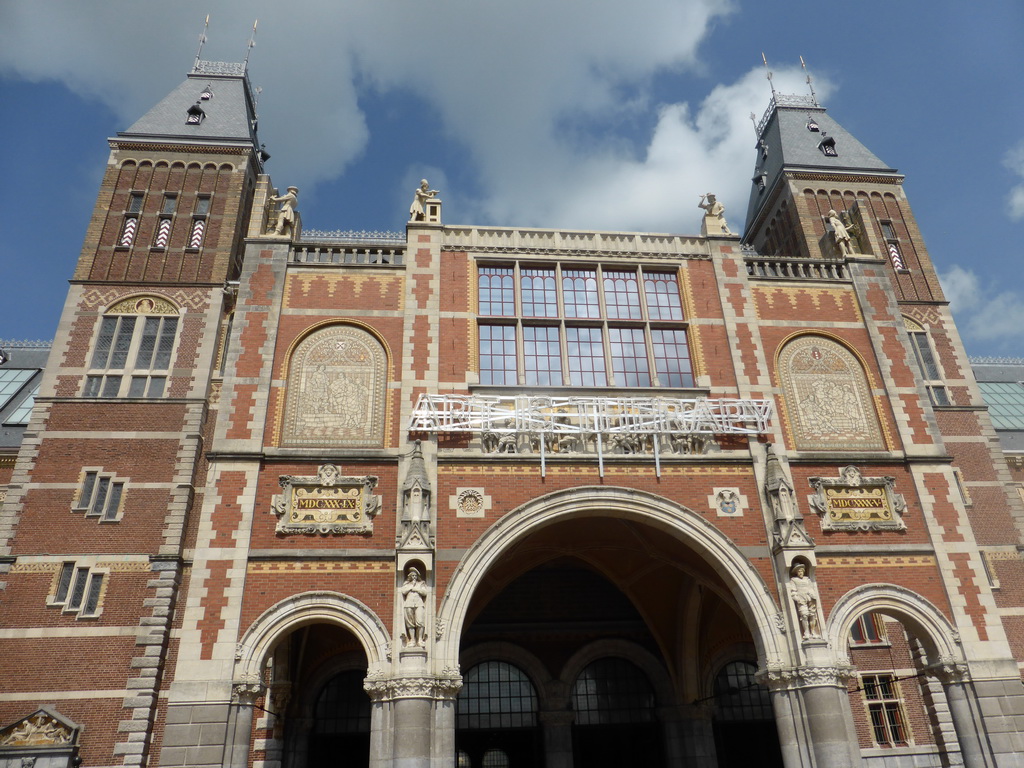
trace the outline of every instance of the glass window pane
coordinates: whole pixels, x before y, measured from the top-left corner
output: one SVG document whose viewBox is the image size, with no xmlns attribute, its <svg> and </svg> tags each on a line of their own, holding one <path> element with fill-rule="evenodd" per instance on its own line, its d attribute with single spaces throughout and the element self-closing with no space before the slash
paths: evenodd
<svg viewBox="0 0 1024 768">
<path fill-rule="evenodd" d="M 87 568 L 77 568 L 74 585 L 71 591 L 71 596 L 68 605 L 69 608 L 78 609 L 81 605 L 84 595 L 89 572 Z"/>
<path fill-rule="evenodd" d="M 768 689 L 755 681 L 756 665 L 745 661 L 735 661 L 728 664 L 717 674 L 714 685 L 715 718 L 727 721 L 752 721 L 769 720 L 774 717 Z"/>
<path fill-rule="evenodd" d="M 607 269 L 604 273 L 604 293 L 607 318 L 612 319 L 641 319 L 639 289 L 635 272 L 611 271 Z"/>
<path fill-rule="evenodd" d="M 162 207 L 161 212 L 165 214 L 170 214 L 174 212 L 176 206 L 177 198 L 175 195 L 165 195 Z"/>
<path fill-rule="evenodd" d="M 99 514 L 103 509 L 106 502 L 110 481 L 110 477 L 100 477 L 98 482 L 94 499 L 88 511 L 93 514 Z"/>
<path fill-rule="evenodd" d="M 108 520 L 116 519 L 120 503 L 123 490 L 123 483 L 115 483 L 111 485 L 109 495 L 103 515 L 103 519 Z"/>
<path fill-rule="evenodd" d="M 98 608 L 99 601 L 103 580 L 103 574 L 94 574 L 90 581 L 88 593 L 82 612 L 83 615 L 95 615 Z"/>
<path fill-rule="evenodd" d="M 482 315 L 511 317 L 515 315 L 513 267 L 501 267 L 481 266 L 478 270 L 478 290 L 479 312 Z"/>
<path fill-rule="evenodd" d="M 562 278 L 563 304 L 566 318 L 595 319 L 600 318 L 597 277 L 595 270 L 562 269 Z"/>
<path fill-rule="evenodd" d="M 932 380 L 936 380 L 940 378 L 938 367 L 927 339 L 927 334 L 923 333 L 910 333 L 911 337 L 918 355 L 918 362 L 925 379 Z"/>
<path fill-rule="evenodd" d="M 613 372 L 617 386 L 633 387 L 638 386 L 646 387 L 651 385 L 643 328 L 609 328 L 609 338 Z"/>
<path fill-rule="evenodd" d="M 98 397 L 102 380 L 102 376 L 87 376 L 83 394 L 86 397 Z"/>
<path fill-rule="evenodd" d="M 210 207 L 210 197 L 206 196 L 197 198 L 195 210 L 195 215 L 205 215 L 209 213 Z"/>
<path fill-rule="evenodd" d="M 66 562 L 62 564 L 61 570 L 59 575 L 57 591 L 55 597 L 55 602 L 64 602 L 67 597 L 71 580 L 74 570 L 74 562 Z"/>
<path fill-rule="evenodd" d="M 135 364 L 135 368 L 146 369 L 150 367 L 154 350 L 156 345 L 156 339 L 160 324 L 160 318 L 156 317 L 145 317 L 142 335 Z"/>
<path fill-rule="evenodd" d="M 87 472 L 85 476 L 77 504 L 77 508 L 87 509 L 90 506 L 97 477 L 97 472 Z"/>
<path fill-rule="evenodd" d="M 158 346 L 157 345 L 156 356 L 152 368 L 160 370 L 165 370 L 169 368 L 171 355 L 175 337 L 178 319 L 175 317 L 165 317 L 162 320 Z"/>
<path fill-rule="evenodd" d="M 523 330 L 524 338 L 524 361 L 526 384 L 533 386 L 558 386 L 562 384 L 561 358 L 558 327 L 547 327 L 524 326 Z"/>
<path fill-rule="evenodd" d="M 117 397 L 120 389 L 122 377 L 118 375 L 113 376 L 108 376 L 104 378 L 103 386 L 101 394 L 102 397 Z"/>
<path fill-rule="evenodd" d="M 681 329 L 652 329 L 652 350 L 654 354 L 656 370 L 660 384 L 667 387 L 690 387 L 694 386 L 691 364 L 689 356 L 686 332 Z"/>
<path fill-rule="evenodd" d="M 117 325 L 118 318 L 114 317 L 103 317 L 95 348 L 91 367 L 96 368 L 104 368 L 108 367 L 108 363 L 109 355 Z"/>
<path fill-rule="evenodd" d="M 526 317 L 558 317 L 555 275 L 554 269 L 535 269 L 522 268 L 520 281 L 521 289 L 522 315 Z"/>
<path fill-rule="evenodd" d="M 144 397 L 147 381 L 147 377 L 143 376 L 135 376 L 131 378 L 129 386 L 128 397 Z"/>
<path fill-rule="evenodd" d="M 580 674 L 574 684 L 572 697 L 576 725 L 595 725 L 649 722 L 654 720 L 655 697 L 653 689 L 645 674 L 635 665 L 621 658 L 604 658 L 589 664 Z"/>
<path fill-rule="evenodd" d="M 166 381 L 166 377 L 160 376 L 154 376 L 150 378 L 148 390 L 146 397 L 153 398 L 161 397 L 164 393 Z"/>
<path fill-rule="evenodd" d="M 142 209 L 143 197 L 144 197 L 143 193 L 131 193 L 129 198 L 127 212 L 130 213 L 139 213 Z"/>
<path fill-rule="evenodd" d="M 567 327 L 566 333 L 570 384 L 574 386 L 607 386 L 607 381 L 601 328 L 578 327 Z"/>
<path fill-rule="evenodd" d="M 480 352 L 479 356 L 480 372 L 480 380 L 482 384 L 513 385 L 517 383 L 515 326 L 483 325 L 480 328 Z"/>
<path fill-rule="evenodd" d="M 649 320 L 683 320 L 680 297 L 676 273 L 645 273 L 644 278 Z"/>
<path fill-rule="evenodd" d="M 537 724 L 537 697 L 532 683 L 522 671 L 506 662 L 488 661 L 471 668 L 465 677 L 463 687 L 458 696 L 456 708 L 458 728 L 491 729 L 532 727 Z"/>
<path fill-rule="evenodd" d="M 108 366 L 109 368 L 120 369 L 125 367 L 136 321 L 136 316 L 123 316 L 118 319 L 118 328 L 115 335 Z"/>
</svg>

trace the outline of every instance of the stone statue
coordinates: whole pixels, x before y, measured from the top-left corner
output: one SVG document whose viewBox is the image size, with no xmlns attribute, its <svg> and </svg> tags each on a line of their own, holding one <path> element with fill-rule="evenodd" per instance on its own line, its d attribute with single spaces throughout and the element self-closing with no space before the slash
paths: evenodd
<svg viewBox="0 0 1024 768">
<path fill-rule="evenodd" d="M 297 198 L 298 188 L 293 186 L 289 186 L 285 195 L 277 197 L 272 195 L 269 199 L 269 202 L 280 203 L 280 207 L 274 232 L 276 235 L 283 235 L 286 227 L 287 226 L 293 236 L 295 231 L 295 212 L 297 204 Z"/>
<path fill-rule="evenodd" d="M 817 595 L 816 587 L 810 578 L 806 576 L 806 566 L 801 562 L 797 562 L 792 567 L 788 589 L 791 598 L 796 608 L 800 624 L 802 638 L 806 640 L 820 638 L 821 634 L 818 616 Z"/>
<path fill-rule="evenodd" d="M 423 221 L 425 218 L 425 205 L 428 200 L 437 196 L 440 191 L 429 189 L 429 185 L 427 180 L 423 179 L 414 194 L 414 199 L 410 207 L 410 221 Z"/>
<path fill-rule="evenodd" d="M 707 193 L 701 196 L 701 201 L 697 206 L 705 211 L 704 222 L 707 234 L 732 234 L 723 216 L 725 208 L 723 204 L 717 201 L 716 195 L 712 193 Z"/>
<path fill-rule="evenodd" d="M 844 224 L 839 215 L 834 209 L 830 209 L 828 213 L 828 220 L 833 231 L 833 235 L 837 247 L 842 255 L 849 255 L 853 252 L 851 235 L 846 225 Z"/>
<path fill-rule="evenodd" d="M 405 628 L 404 640 L 406 647 L 424 647 L 426 642 L 425 623 L 425 609 L 427 593 L 427 587 L 423 581 L 419 570 L 415 567 L 409 567 L 404 583 L 400 590 L 402 597 Z"/>
</svg>

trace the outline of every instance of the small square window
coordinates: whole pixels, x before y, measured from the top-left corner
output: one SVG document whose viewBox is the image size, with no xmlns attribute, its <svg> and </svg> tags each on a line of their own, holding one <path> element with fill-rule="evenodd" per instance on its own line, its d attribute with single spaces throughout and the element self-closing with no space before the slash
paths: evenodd
<svg viewBox="0 0 1024 768">
<path fill-rule="evenodd" d="M 162 214 L 173 214 L 175 210 L 177 202 L 177 195 L 169 194 L 164 196 L 161 211 Z"/>
<path fill-rule="evenodd" d="M 126 213 L 136 214 L 141 212 L 144 198 L 144 193 L 140 192 L 132 192 L 129 197 Z"/>
</svg>

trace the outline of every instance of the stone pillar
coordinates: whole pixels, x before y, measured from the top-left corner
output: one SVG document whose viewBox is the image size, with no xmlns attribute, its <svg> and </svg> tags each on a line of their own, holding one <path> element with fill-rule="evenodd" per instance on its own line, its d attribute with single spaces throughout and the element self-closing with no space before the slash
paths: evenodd
<svg viewBox="0 0 1024 768">
<path fill-rule="evenodd" d="M 982 720 L 984 715 L 976 708 L 977 703 L 970 686 L 967 664 L 955 661 L 948 661 L 929 668 L 942 684 L 965 768 L 988 768 L 995 764 L 984 740 Z"/>
<path fill-rule="evenodd" d="M 233 685 L 232 701 L 228 716 L 228 720 L 225 738 L 223 764 L 224 768 L 247 768 L 249 760 L 253 720 L 253 707 L 255 700 L 263 690 L 263 686 L 257 681 L 239 682 Z"/>
<path fill-rule="evenodd" d="M 394 716 L 394 758 L 392 764 L 395 768 L 430 768 L 431 758 L 432 708 L 432 700 L 429 694 L 431 685 L 429 681 L 420 678 L 410 679 L 396 680 L 396 698 L 393 704 Z"/>
<path fill-rule="evenodd" d="M 789 669 L 768 670 L 767 678 L 777 719 L 784 762 L 787 768 L 801 768 L 812 765 L 816 768 L 857 768 L 862 764 L 846 687 L 848 670 L 835 667 L 813 666 L 808 665 Z"/>
<path fill-rule="evenodd" d="M 372 719 L 370 768 L 453 768 L 455 748 L 454 732 L 455 728 L 454 701 L 461 684 L 461 677 L 446 670 L 441 676 L 404 674 L 391 678 L 376 677 L 367 679 L 364 685 L 373 702 Z"/>
<path fill-rule="evenodd" d="M 540 722 L 542 730 L 545 754 L 546 758 L 545 763 L 546 768 L 573 768 L 573 756 L 572 727 L 575 717 L 575 713 L 567 708 L 544 711 L 540 713 Z"/>
</svg>

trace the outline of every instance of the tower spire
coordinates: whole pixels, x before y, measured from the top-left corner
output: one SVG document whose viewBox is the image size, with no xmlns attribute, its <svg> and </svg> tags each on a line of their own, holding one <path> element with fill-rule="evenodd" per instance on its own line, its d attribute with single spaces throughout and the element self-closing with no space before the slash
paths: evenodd
<svg viewBox="0 0 1024 768">
<path fill-rule="evenodd" d="M 769 69 L 765 54 L 762 51 L 762 59 L 765 69 L 766 73 L 766 77 L 769 82 L 772 93 L 773 101 L 775 98 L 776 92 L 774 88 L 773 79 L 773 72 Z"/>
<path fill-rule="evenodd" d="M 194 72 L 198 69 L 201 58 L 201 52 L 205 43 L 207 40 L 207 33 L 210 15 L 208 13 L 205 20 L 203 33 L 199 36 L 199 43 L 193 69 Z"/>
<path fill-rule="evenodd" d="M 258 23 L 258 19 L 255 19 L 249 41 L 248 40 L 247 49 L 243 65 L 243 70 L 246 71 L 251 51 L 255 44 L 255 37 Z"/>
<path fill-rule="evenodd" d="M 809 73 L 803 57 L 799 56 L 802 69 L 804 70 L 806 77 L 806 82 L 809 88 L 811 98 L 815 106 L 819 106 L 813 86 L 812 82 L 812 78 Z"/>
</svg>

